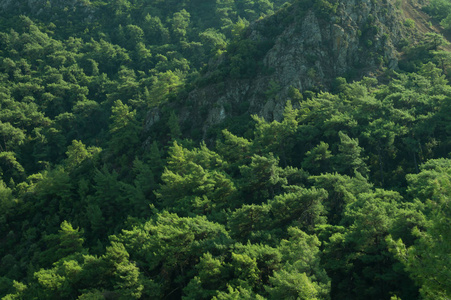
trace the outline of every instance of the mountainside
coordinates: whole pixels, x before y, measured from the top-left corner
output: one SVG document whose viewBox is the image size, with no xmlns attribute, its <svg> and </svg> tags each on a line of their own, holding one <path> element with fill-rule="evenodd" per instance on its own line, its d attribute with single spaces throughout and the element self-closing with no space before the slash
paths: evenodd
<svg viewBox="0 0 451 300">
<path fill-rule="evenodd" d="M 243 113 L 257 114 L 268 120 L 280 120 L 286 100 L 293 97 L 293 88 L 301 92 L 309 90 L 329 90 L 335 78 L 344 77 L 357 80 L 363 76 L 374 76 L 386 69 L 397 69 L 399 44 L 413 34 L 404 24 L 404 18 L 400 9 L 395 5 L 395 1 L 377 1 L 369 0 L 361 1 L 347 0 L 334 2 L 332 6 L 314 4 L 310 1 L 297 1 L 281 10 L 274 15 L 252 24 L 242 35 L 242 39 L 234 42 L 238 45 L 211 65 L 205 77 L 213 77 L 216 82 L 196 89 L 191 93 L 186 101 L 190 105 L 183 108 L 180 116 L 181 120 L 194 120 L 194 124 L 204 123 L 204 133 L 207 128 L 222 121 L 227 117 Z M 253 46 L 264 52 L 254 57 L 255 63 L 245 65 L 254 69 L 251 76 L 240 70 L 217 77 L 216 70 L 222 66 L 233 66 L 238 59 L 244 60 L 246 54 L 239 53 Z"/>
<path fill-rule="evenodd" d="M 19 15 L 21 14 L 39 18 L 48 22 L 56 22 L 58 23 L 62 21 L 66 18 L 66 23 L 70 19 L 73 21 L 86 23 L 92 21 L 97 13 L 97 9 L 90 1 L 76 0 L 65 1 L 63 0 L 28 0 L 26 1 L 0 0 L 0 15 Z"/>
<path fill-rule="evenodd" d="M 323 300 L 451 300 L 451 64 L 451 1 L 447 0 L 233 0 L 0 0 L 0 296 L 1 300 L 25 299 L 92 300 L 153 299 L 176 300 L 275 300 L 288 299 Z"/>
</svg>

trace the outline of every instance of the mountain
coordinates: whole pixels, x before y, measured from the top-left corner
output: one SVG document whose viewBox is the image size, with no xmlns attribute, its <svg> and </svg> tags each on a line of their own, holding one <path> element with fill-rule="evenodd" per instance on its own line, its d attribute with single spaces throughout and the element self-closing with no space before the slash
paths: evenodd
<svg viewBox="0 0 451 300">
<path fill-rule="evenodd" d="M 344 77 L 350 80 L 360 79 L 364 76 L 377 77 L 383 72 L 397 69 L 402 45 L 413 36 L 412 31 L 404 25 L 405 18 L 401 9 L 392 1 L 358 1 L 348 0 L 331 2 L 297 1 L 284 7 L 273 15 L 253 23 L 230 45 L 227 53 L 212 61 L 204 77 L 206 83 L 192 91 L 184 102 L 189 103 L 180 110 L 181 123 L 191 119 L 193 124 L 203 124 L 204 137 L 208 128 L 223 121 L 229 116 L 235 116 L 243 113 L 259 115 L 268 120 L 281 120 L 286 100 L 292 98 L 294 89 L 299 92 L 329 90 L 333 87 L 334 81 L 337 77 Z"/>
<path fill-rule="evenodd" d="M 447 0 L 256 0 L 17 0 L 0 0 L 0 299 L 171 299 L 175 300 L 278 299 L 356 300 L 450 299 L 451 200 L 451 48 L 447 39 L 451 32 L 451 2 Z"/>
</svg>

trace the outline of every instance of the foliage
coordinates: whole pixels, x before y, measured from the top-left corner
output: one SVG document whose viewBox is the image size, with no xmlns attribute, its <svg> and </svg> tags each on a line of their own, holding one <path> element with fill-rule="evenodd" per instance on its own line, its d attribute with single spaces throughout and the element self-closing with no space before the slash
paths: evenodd
<svg viewBox="0 0 451 300">
<path fill-rule="evenodd" d="M 282 89 L 289 92 L 282 120 L 268 120 L 250 115 L 245 137 L 237 135 L 233 126 L 218 129 L 223 134 L 216 140 L 190 140 L 183 119 L 187 112 L 179 106 L 188 92 L 203 80 L 244 79 L 269 71 L 257 63 L 273 45 L 273 38 L 284 29 L 291 10 L 301 19 L 312 8 L 323 22 L 334 19 L 340 1 L 300 0 L 285 4 L 278 0 L 158 1 L 83 1 L 63 6 L 57 1 L 49 1 L 38 10 L 19 1 L 14 5 L 21 15 L 5 6 L 0 27 L 0 292 L 2 299 L 390 299 L 446 299 L 451 297 L 450 276 L 450 132 L 451 89 L 447 80 L 451 58 L 444 48 L 447 39 L 437 34 L 427 34 L 419 44 L 404 49 L 408 64 L 379 83 L 375 77 L 348 84 L 342 77 L 335 80 L 331 92 L 303 92 L 271 80 L 263 97 L 273 99 Z M 450 5 L 447 1 L 430 0 L 427 10 L 448 27 Z M 255 21 L 264 22 L 269 31 L 266 40 L 249 36 L 248 25 Z M 153 129 L 149 130 L 149 115 L 159 111 Z M 212 71 L 206 64 L 211 59 L 218 62 Z M 197 77 L 204 72 L 208 79 Z"/>
</svg>

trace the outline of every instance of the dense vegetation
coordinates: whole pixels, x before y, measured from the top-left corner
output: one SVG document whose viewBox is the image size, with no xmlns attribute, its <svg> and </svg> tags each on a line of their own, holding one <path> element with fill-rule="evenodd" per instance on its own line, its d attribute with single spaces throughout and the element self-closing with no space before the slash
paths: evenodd
<svg viewBox="0 0 451 300">
<path fill-rule="evenodd" d="M 303 92 L 293 89 L 282 120 L 269 122 L 257 116 L 235 125 L 236 133 L 224 128 L 210 141 L 200 141 L 186 135 L 171 105 L 195 87 L 204 84 L 208 60 L 226 54 L 231 63 L 221 66 L 215 76 L 251 76 L 257 67 L 253 62 L 270 44 L 257 45 L 242 36 L 250 22 L 290 10 L 290 4 L 271 0 L 165 1 L 84 1 L 68 7 L 47 4 L 38 15 L 25 5 L 20 7 L 21 17 L 5 11 L 0 28 L 0 294 L 7 299 L 444 299 L 451 297 L 451 214 L 450 207 L 451 185 L 451 87 L 448 82 L 449 55 L 439 48 L 445 41 L 439 35 L 429 35 L 423 42 L 403 48 L 407 60 L 397 72 L 387 72 L 380 82 L 373 77 L 350 83 L 338 77 L 329 92 Z M 327 15 L 335 11 L 338 1 L 302 1 L 292 4 Z M 157 106 L 164 114 L 151 131 L 145 127 L 147 112 Z M 441 1 L 430 1 L 431 15 L 435 6 Z"/>
<path fill-rule="evenodd" d="M 449 1 L 445 0 L 431 0 L 425 8 L 424 8 L 426 12 L 427 12 L 436 19 L 437 19 L 444 28 L 448 30 L 451 30 L 451 4 Z"/>
</svg>

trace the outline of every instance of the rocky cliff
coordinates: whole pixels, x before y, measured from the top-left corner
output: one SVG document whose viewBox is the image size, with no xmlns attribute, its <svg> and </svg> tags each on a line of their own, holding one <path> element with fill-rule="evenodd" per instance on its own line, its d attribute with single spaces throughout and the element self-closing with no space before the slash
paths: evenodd
<svg viewBox="0 0 451 300">
<path fill-rule="evenodd" d="M 258 114 L 268 120 L 280 119 L 286 102 L 294 88 L 302 92 L 309 90 L 328 90 L 336 77 L 342 76 L 351 79 L 357 79 L 363 76 L 372 76 L 384 68 L 396 69 L 398 60 L 397 45 L 408 35 L 401 12 L 393 0 L 343 0 L 330 7 L 320 7 L 321 1 L 307 1 L 303 0 L 285 7 L 277 13 L 251 25 L 246 32 L 244 39 L 254 41 L 256 45 L 266 45 L 267 49 L 255 64 L 256 72 L 251 76 L 235 76 L 227 74 L 214 82 L 193 90 L 179 110 L 180 122 L 195 124 L 202 124 L 204 136 L 208 128 L 221 122 L 229 116 L 235 116 L 241 114 Z M 233 63 L 233 53 L 227 53 L 217 62 L 212 63 L 205 78 L 215 73 L 216 68 Z M 148 120 L 152 123 L 152 117 Z"/>
</svg>

